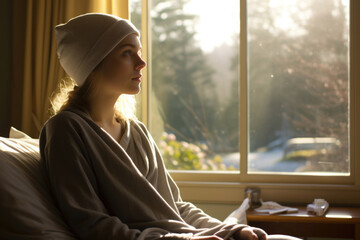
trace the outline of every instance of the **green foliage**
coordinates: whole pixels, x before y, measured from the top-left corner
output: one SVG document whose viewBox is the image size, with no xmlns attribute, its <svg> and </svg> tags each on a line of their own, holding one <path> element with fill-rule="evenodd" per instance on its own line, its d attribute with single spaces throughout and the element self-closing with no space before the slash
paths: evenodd
<svg viewBox="0 0 360 240">
<path fill-rule="evenodd" d="M 233 166 L 228 168 L 222 163 L 221 157 L 217 155 L 213 156 L 208 153 L 208 147 L 204 144 L 195 144 L 177 140 L 175 134 L 169 134 L 165 133 L 162 135 L 162 139 L 159 144 L 159 148 L 164 160 L 165 164 L 168 169 L 177 170 L 234 170 Z"/>
</svg>

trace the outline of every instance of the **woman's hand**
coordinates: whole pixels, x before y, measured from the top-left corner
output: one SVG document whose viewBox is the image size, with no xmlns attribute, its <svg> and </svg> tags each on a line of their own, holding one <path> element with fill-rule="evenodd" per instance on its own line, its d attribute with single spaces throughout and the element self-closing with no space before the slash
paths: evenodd
<svg viewBox="0 0 360 240">
<path fill-rule="evenodd" d="M 267 239 L 267 235 L 266 232 L 261 229 L 248 226 L 249 227 L 245 227 L 237 232 L 235 235 L 236 239 L 239 240 L 265 240 Z"/>
<path fill-rule="evenodd" d="M 214 236 L 195 236 L 190 239 L 192 240 L 223 240 L 223 239 L 219 237 L 212 235 Z"/>
</svg>

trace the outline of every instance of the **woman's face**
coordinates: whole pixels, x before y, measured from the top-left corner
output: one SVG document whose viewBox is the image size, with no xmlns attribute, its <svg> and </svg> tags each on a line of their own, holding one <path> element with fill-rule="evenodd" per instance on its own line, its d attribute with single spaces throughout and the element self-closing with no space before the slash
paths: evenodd
<svg viewBox="0 0 360 240">
<path fill-rule="evenodd" d="M 136 94 L 140 92 L 141 76 L 142 76 L 141 71 L 146 65 L 145 61 L 141 58 L 140 54 L 141 46 L 138 36 L 135 34 L 130 34 L 116 46 L 108 56 L 104 59 L 101 74 L 102 77 L 101 82 L 102 87 L 111 93 L 118 94 Z"/>
</svg>

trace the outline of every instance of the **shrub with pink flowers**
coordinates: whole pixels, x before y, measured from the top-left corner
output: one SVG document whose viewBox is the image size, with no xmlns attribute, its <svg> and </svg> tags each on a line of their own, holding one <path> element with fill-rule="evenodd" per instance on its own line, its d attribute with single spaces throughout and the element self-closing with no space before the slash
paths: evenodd
<svg viewBox="0 0 360 240">
<path fill-rule="evenodd" d="M 163 133 L 161 140 L 159 143 L 159 148 L 164 160 L 166 167 L 171 170 L 230 170 L 222 163 L 222 159 L 219 155 L 211 154 L 208 150 L 207 144 L 200 144 L 191 143 L 183 141 L 178 141 L 175 135 L 171 133 Z"/>
</svg>

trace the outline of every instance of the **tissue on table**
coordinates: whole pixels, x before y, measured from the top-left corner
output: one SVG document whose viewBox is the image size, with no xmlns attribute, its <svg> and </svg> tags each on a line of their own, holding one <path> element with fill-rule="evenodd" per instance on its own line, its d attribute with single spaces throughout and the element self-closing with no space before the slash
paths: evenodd
<svg viewBox="0 0 360 240">
<path fill-rule="evenodd" d="M 249 198 L 245 198 L 239 208 L 238 208 L 229 215 L 224 221 L 225 223 L 230 224 L 247 224 L 246 212 L 249 207 L 250 207 L 249 202 Z"/>
<path fill-rule="evenodd" d="M 272 201 L 268 201 L 266 202 L 262 202 L 262 203 L 261 207 L 254 209 L 254 210 L 258 212 L 265 213 L 272 215 L 272 214 L 287 213 L 293 213 L 298 212 L 298 208 L 294 208 L 283 206 L 278 203 Z"/>
<path fill-rule="evenodd" d="M 314 199 L 314 202 L 312 204 L 308 204 L 307 207 L 307 211 L 309 212 L 313 212 L 318 216 L 323 216 L 325 214 L 329 207 L 329 203 L 326 200 L 322 199 Z"/>
</svg>

